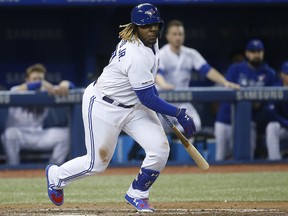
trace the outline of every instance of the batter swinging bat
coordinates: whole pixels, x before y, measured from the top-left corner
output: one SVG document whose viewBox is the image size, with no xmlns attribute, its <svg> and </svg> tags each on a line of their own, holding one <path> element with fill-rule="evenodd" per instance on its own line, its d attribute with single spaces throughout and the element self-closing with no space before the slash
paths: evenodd
<svg viewBox="0 0 288 216">
<path fill-rule="evenodd" d="M 168 124 L 172 129 L 178 138 L 184 146 L 186 150 L 194 161 L 201 170 L 205 171 L 209 169 L 209 165 L 199 152 L 188 140 L 177 128 L 170 120 L 166 115 L 162 114 L 163 117 Z"/>
</svg>

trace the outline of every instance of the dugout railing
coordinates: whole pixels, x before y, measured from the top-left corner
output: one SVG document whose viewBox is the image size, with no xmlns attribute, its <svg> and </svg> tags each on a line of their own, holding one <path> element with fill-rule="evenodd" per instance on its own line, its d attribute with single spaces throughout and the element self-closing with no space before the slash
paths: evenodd
<svg viewBox="0 0 288 216">
<path fill-rule="evenodd" d="M 250 131 L 251 109 L 251 101 L 258 101 L 266 102 L 271 101 L 284 101 L 288 99 L 288 89 L 283 87 L 270 87 L 248 88 L 244 88 L 240 90 L 233 90 L 221 87 L 195 87 L 191 88 L 179 89 L 172 91 L 160 91 L 160 96 L 170 102 L 190 102 L 194 101 L 201 102 L 231 102 L 233 109 L 232 115 L 233 123 L 233 137 L 234 147 L 233 152 L 235 161 L 251 161 L 252 159 L 250 153 Z M 47 95 L 47 93 L 38 93 L 31 91 L 18 93 L 7 91 L 0 91 L 0 114 L 1 118 L 0 125 L 1 134 L 5 128 L 5 119 L 7 115 L 7 110 L 9 106 L 26 106 L 30 105 L 58 107 L 65 107 L 64 112 L 62 108 L 62 114 L 67 112 L 69 125 L 71 132 L 71 147 L 70 158 L 80 156 L 86 153 L 84 142 L 84 132 L 81 113 L 81 107 L 82 97 L 84 89 L 74 89 L 67 96 L 61 97 L 55 97 Z M 5 156 L 3 151 L 3 147 L 1 145 L 0 152 L 0 160 L 5 160 Z M 5 166 L 1 162 L 0 167 Z"/>
</svg>

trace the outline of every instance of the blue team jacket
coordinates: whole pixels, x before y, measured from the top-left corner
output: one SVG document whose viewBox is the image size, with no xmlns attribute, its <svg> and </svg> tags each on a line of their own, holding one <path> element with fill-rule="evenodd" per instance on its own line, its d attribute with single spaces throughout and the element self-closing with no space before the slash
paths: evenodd
<svg viewBox="0 0 288 216">
<path fill-rule="evenodd" d="M 232 82 L 240 84 L 241 87 L 254 87 L 271 86 L 275 85 L 276 81 L 276 75 L 275 70 L 270 67 L 265 63 L 260 67 L 258 69 L 254 69 L 249 66 L 247 61 L 241 61 L 243 62 L 233 64 L 229 67 L 226 75 L 226 79 Z M 230 124 L 231 122 L 231 104 L 229 103 L 221 103 L 218 110 L 216 121 L 225 123 Z"/>
</svg>

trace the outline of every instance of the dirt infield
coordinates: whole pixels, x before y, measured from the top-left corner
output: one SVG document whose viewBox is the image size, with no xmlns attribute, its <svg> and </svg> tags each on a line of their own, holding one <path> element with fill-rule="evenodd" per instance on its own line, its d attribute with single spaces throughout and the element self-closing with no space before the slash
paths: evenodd
<svg viewBox="0 0 288 216">
<path fill-rule="evenodd" d="M 277 216 L 288 215 L 288 204 L 284 202 L 279 202 L 275 203 L 271 202 L 263 202 L 259 203 L 255 202 L 233 202 L 229 203 L 211 202 L 182 202 L 180 203 L 155 203 L 154 206 L 157 210 L 153 213 L 145 213 L 139 214 L 127 204 L 119 203 L 97 203 L 97 205 L 73 204 L 65 204 L 65 207 L 54 207 L 51 205 L 40 205 L 31 207 L 27 205 L 1 206 L 0 211 L 1 215 L 5 216 L 8 215 L 14 216 L 19 215 L 28 215 L 53 216 L 51 215 L 68 216 L 120 216 L 145 215 L 162 216 L 167 215 L 171 216 L 172 215 L 186 216 L 191 215 L 202 215 L 237 216 L 239 215 L 244 216 Z"/>
<path fill-rule="evenodd" d="M 259 164 L 255 165 L 215 165 L 210 167 L 208 173 L 226 173 L 249 172 L 267 172 L 288 171 L 288 164 Z M 42 170 L 37 169 L 35 170 L 0 170 L 0 178 L 20 177 L 23 178 L 28 177 L 26 178 L 37 177 L 44 177 L 45 175 L 44 169 Z M 198 167 L 194 166 L 168 166 L 160 173 L 165 175 L 165 173 L 169 174 L 188 173 L 204 173 Z M 99 175 L 118 175 L 126 174 L 137 173 L 140 167 L 109 167 L 105 172 Z"/>
<path fill-rule="evenodd" d="M 261 216 L 288 215 L 288 202 L 185 202 L 157 203 L 152 203 L 157 211 L 152 214 L 153 216 L 174 215 L 179 215 L 183 216 L 194 215 L 217 215 L 225 216 L 232 215 Z M 56 207 L 51 204 L 40 204 L 31 208 L 31 205 L 0 205 L 0 215 L 3 216 L 9 215 L 13 216 L 18 215 L 31 215 L 50 216 L 54 215 L 65 216 L 90 216 L 94 215 L 99 216 L 121 216 L 144 215 L 135 212 L 135 211 L 131 206 L 121 202 L 117 203 L 98 203 L 94 205 L 90 204 L 66 204 L 62 207 Z M 267 165 L 225 165 L 213 166 L 209 169 L 209 173 L 245 172 L 261 172 L 288 171 L 288 164 L 269 164 Z M 11 171 L 0 171 L 0 178 L 16 177 L 25 177 L 29 178 L 34 177 L 44 177 L 44 170 L 27 170 Z M 197 167 L 191 166 L 185 166 L 177 167 L 171 166 L 164 169 L 163 174 L 167 173 L 171 174 L 184 173 L 197 173 L 202 172 Z M 109 168 L 101 175 L 116 175 L 136 173 L 139 168 L 135 167 L 130 168 Z M 152 215 L 151 213 L 145 213 L 145 215 Z"/>
</svg>

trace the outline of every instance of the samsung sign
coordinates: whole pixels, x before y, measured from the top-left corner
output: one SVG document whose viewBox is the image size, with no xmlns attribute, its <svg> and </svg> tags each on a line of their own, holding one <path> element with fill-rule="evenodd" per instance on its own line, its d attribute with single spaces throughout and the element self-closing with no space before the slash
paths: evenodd
<svg viewBox="0 0 288 216">
<path fill-rule="evenodd" d="M 283 100 L 284 98 L 284 92 L 281 90 L 267 90 L 269 91 L 263 90 L 249 90 L 247 91 L 237 91 L 236 94 L 236 100 Z"/>
</svg>

